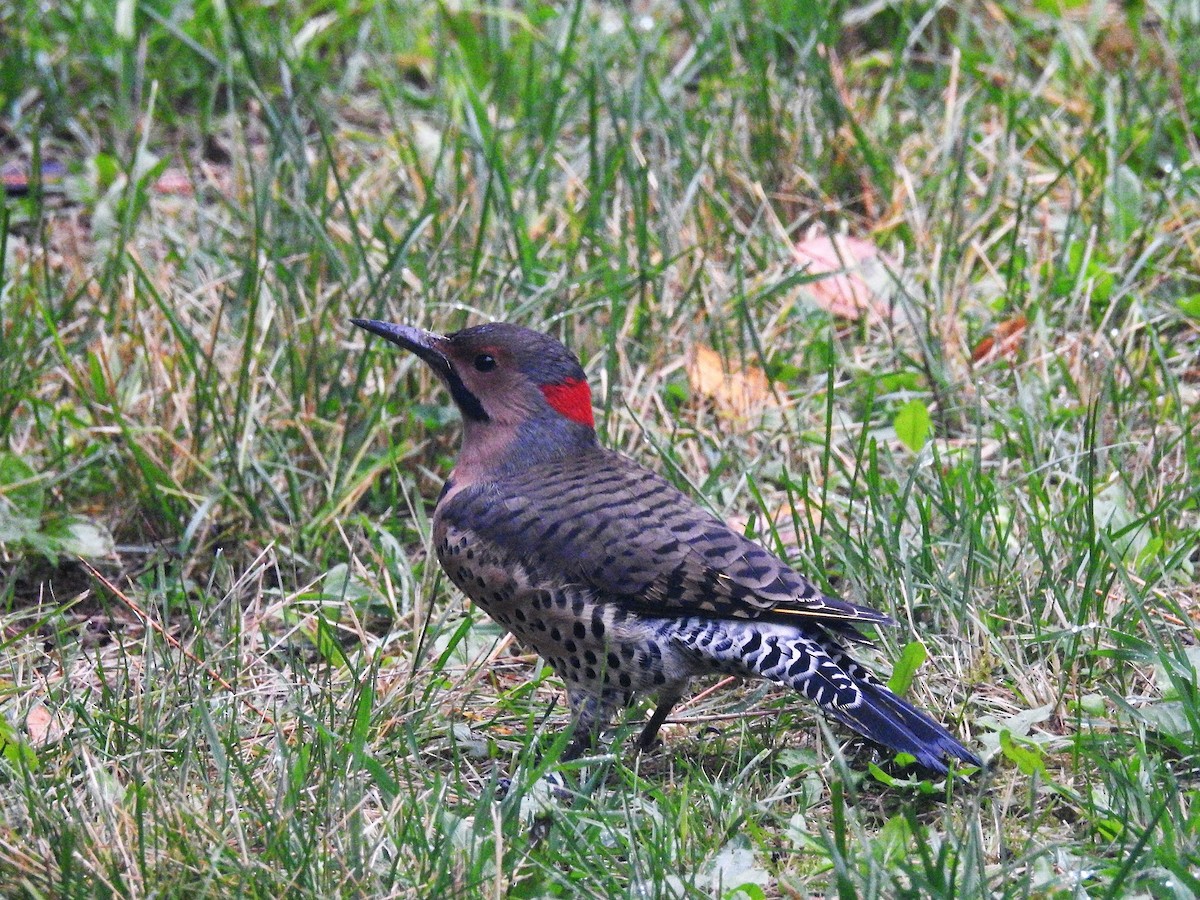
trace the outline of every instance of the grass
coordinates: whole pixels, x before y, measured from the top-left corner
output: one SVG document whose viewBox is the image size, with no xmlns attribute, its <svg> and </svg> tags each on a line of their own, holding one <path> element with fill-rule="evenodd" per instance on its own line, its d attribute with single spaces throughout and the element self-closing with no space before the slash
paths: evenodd
<svg viewBox="0 0 1200 900">
<path fill-rule="evenodd" d="M 4 198 L 0 238 L 0 881 L 10 895 L 498 896 L 1183 897 L 1200 893 L 1200 665 L 1198 365 L 1200 342 L 1197 19 L 1189 7 L 1161 4 L 813 5 L 770 2 L 521 3 L 145 4 L 66 2 L 0 5 L 0 153 L 30 173 L 27 191 Z M 630 746 L 636 714 L 601 757 L 569 771 L 575 802 L 537 806 L 566 716 L 558 681 L 449 587 L 429 555 L 429 515 L 458 440 L 450 402 L 418 365 L 348 327 L 353 314 L 447 329 L 498 318 L 552 331 L 579 352 L 592 378 L 602 439 L 661 471 L 828 587 L 897 617 L 874 660 L 882 673 L 925 656 L 907 693 L 990 758 L 990 770 L 953 784 L 910 781 L 785 693 L 750 684 L 705 694 L 676 713 L 663 749 L 640 757 Z M 881 321 L 832 317 L 792 252 L 815 228 L 865 238 L 895 262 Z M 771 375 L 747 407 L 700 385 L 692 359 L 707 345 L 729 370 Z"/>
</svg>

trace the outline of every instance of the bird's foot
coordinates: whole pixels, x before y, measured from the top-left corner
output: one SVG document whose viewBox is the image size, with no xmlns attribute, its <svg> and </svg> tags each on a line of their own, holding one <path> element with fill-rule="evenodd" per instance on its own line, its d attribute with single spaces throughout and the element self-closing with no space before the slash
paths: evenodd
<svg viewBox="0 0 1200 900">
<path fill-rule="evenodd" d="M 648 738 L 643 735 L 638 738 L 635 744 L 636 748 L 639 753 L 647 753 L 659 747 L 663 746 L 663 742 L 657 735 L 653 735 Z"/>
</svg>

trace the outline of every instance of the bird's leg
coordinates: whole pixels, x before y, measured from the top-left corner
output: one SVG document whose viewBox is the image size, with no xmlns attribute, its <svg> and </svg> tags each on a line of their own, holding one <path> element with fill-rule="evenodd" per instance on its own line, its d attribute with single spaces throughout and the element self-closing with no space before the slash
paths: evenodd
<svg viewBox="0 0 1200 900">
<path fill-rule="evenodd" d="M 581 732 L 576 728 L 570 741 L 560 757 L 560 762 L 568 762 L 580 758 L 593 748 L 595 741 L 595 734 L 590 732 Z"/>
<path fill-rule="evenodd" d="M 660 695 L 658 702 L 650 718 L 639 735 L 637 743 L 640 750 L 645 751 L 651 749 L 655 744 L 659 730 L 674 707 L 682 696 L 681 692 L 673 692 L 668 694 Z"/>
</svg>

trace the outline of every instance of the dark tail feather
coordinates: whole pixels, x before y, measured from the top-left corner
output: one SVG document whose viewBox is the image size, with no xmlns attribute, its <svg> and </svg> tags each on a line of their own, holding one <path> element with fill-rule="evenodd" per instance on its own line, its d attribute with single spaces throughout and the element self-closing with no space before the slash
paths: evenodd
<svg viewBox="0 0 1200 900">
<path fill-rule="evenodd" d="M 948 771 L 946 759 L 956 759 L 974 766 L 982 767 L 982 761 L 965 747 L 937 722 L 878 683 L 858 681 L 862 699 L 856 707 L 848 709 L 831 704 L 825 708 L 834 717 L 871 740 L 897 751 L 911 754 L 923 768 L 943 775 Z"/>
<path fill-rule="evenodd" d="M 841 642 L 829 630 L 773 622 L 696 619 L 679 621 L 675 635 L 677 641 L 698 655 L 698 671 L 711 671 L 714 666 L 728 673 L 763 678 L 795 688 L 839 721 L 879 744 L 912 755 L 922 767 L 937 773 L 947 773 L 947 758 L 982 767 L 981 761 L 934 720 L 890 691 L 868 670 L 847 653 Z"/>
</svg>

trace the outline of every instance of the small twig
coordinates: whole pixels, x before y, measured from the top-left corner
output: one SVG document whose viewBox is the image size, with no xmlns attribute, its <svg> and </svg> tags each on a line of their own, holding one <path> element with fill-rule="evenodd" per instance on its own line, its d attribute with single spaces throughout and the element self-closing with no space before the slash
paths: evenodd
<svg viewBox="0 0 1200 900">
<path fill-rule="evenodd" d="M 768 709 L 758 709 L 727 713 L 698 714 L 681 717 L 669 716 L 663 723 L 687 726 L 694 726 L 714 722 L 752 719 L 778 715 L 778 710 Z"/>
<path fill-rule="evenodd" d="M 723 679 L 697 694 L 691 697 L 679 705 L 678 709 L 686 709 L 705 699 L 720 690 L 732 684 L 736 683 L 739 679 L 735 676 L 730 676 Z"/>
<path fill-rule="evenodd" d="M 167 643 L 203 669 L 223 688 L 248 708 L 262 718 L 264 722 L 272 727 L 276 724 L 271 717 L 248 700 L 240 696 L 233 686 L 227 681 L 210 665 L 199 658 L 189 650 L 176 638 L 167 632 L 164 627 L 104 576 L 85 559 L 79 558 L 80 562 L 91 575 L 98 580 L 142 620 L 144 625 L 159 634 Z"/>
</svg>

